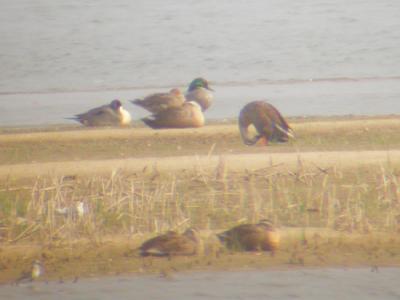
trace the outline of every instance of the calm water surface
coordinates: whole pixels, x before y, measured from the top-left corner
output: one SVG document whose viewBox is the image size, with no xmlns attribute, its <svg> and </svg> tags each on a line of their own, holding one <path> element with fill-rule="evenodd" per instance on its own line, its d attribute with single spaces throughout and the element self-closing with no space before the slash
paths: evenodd
<svg viewBox="0 0 400 300">
<path fill-rule="evenodd" d="M 362 268 L 360 269 L 325 269 L 281 271 L 214 272 L 210 273 L 192 273 L 175 275 L 172 279 L 167 279 L 155 277 L 116 277 L 96 279 L 84 279 L 74 283 L 66 283 L 62 284 L 51 282 L 49 284 L 37 283 L 18 286 L 0 286 L 0 299 L 18 300 L 23 299 L 83 299 L 87 300 L 92 299 L 104 300 L 115 299 L 180 299 L 184 300 L 193 299 L 224 299 L 228 300 L 237 299 L 342 299 L 362 300 L 375 299 L 400 299 L 400 288 L 398 281 L 400 274 L 400 268 L 382 268 L 377 272 L 373 272 L 369 269 Z"/>
<path fill-rule="evenodd" d="M 235 117 L 244 103 L 257 99 L 269 99 L 287 115 L 372 114 L 399 113 L 400 85 L 400 2 L 396 0 L 302 0 L 298 1 L 284 0 L 205 0 L 201 1 L 159 0 L 70 0 L 14 1 L 0 0 L 0 126 L 15 125 L 65 123 L 64 118 L 119 97 L 124 101 L 175 86 L 184 87 L 195 77 L 203 76 L 209 79 L 217 91 L 215 105 L 207 114 L 209 118 Z M 144 113 L 126 103 L 135 118 L 140 118 Z"/>
</svg>

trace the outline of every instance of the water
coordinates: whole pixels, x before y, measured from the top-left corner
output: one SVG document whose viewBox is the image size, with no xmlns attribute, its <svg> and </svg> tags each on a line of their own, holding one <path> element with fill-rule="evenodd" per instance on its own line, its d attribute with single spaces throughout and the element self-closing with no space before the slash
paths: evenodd
<svg viewBox="0 0 400 300">
<path fill-rule="evenodd" d="M 116 277 L 92 279 L 83 279 L 75 283 L 68 282 L 63 284 L 52 282 L 48 284 L 42 283 L 36 283 L 17 286 L 0 286 L 0 298 L 9 300 L 30 299 L 96 299 L 100 300 L 117 299 L 180 299 L 184 300 L 193 299 L 291 299 L 352 299 L 356 300 L 381 299 L 400 299 L 400 288 L 398 284 L 400 273 L 400 268 L 381 268 L 377 273 L 365 268 L 360 269 L 303 269 L 287 271 L 252 271 L 230 272 L 192 273 L 173 275 L 173 279 L 168 279 L 156 277 Z"/>
<path fill-rule="evenodd" d="M 301 1 L 281 0 L 206 0 L 202 1 L 156 0 L 95 0 L 46 0 L 36 1 L 24 0 L 12 1 L 0 0 L 1 7 L 0 14 L 0 125 L 64 123 L 64 117 L 123 96 L 124 100 L 176 86 L 185 87 L 194 77 L 203 76 L 210 80 L 217 91 L 214 111 L 210 111 L 208 118 L 234 117 L 243 104 L 257 97 L 268 98 L 277 103 L 291 101 L 278 107 L 286 114 L 295 115 L 318 114 L 382 114 L 399 112 L 400 50 L 398 42 L 400 38 L 400 2 L 396 0 L 377 1 L 373 0 L 305 0 Z M 320 84 L 308 85 L 310 79 Z M 140 110 L 136 118 L 143 116 Z"/>
</svg>

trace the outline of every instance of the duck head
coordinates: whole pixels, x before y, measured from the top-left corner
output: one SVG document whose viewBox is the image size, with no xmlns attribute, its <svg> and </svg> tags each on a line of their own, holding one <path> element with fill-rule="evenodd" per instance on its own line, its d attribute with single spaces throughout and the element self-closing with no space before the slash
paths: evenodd
<svg viewBox="0 0 400 300">
<path fill-rule="evenodd" d="M 199 233 L 196 229 L 192 228 L 189 228 L 182 234 L 193 241 L 197 243 L 199 243 L 200 239 Z"/>
<path fill-rule="evenodd" d="M 264 219 L 260 220 L 258 224 L 261 225 L 265 226 L 266 227 L 271 227 L 272 229 L 273 225 L 273 224 L 271 220 L 267 219 Z"/>
<path fill-rule="evenodd" d="M 172 95 L 177 96 L 181 96 L 183 95 L 180 89 L 178 88 L 174 88 L 172 89 L 168 92 Z"/>
<path fill-rule="evenodd" d="M 121 101 L 117 99 L 116 99 L 112 101 L 110 105 L 112 109 L 117 111 L 122 105 Z"/>
<path fill-rule="evenodd" d="M 203 78 L 200 77 L 195 79 L 190 83 L 188 90 L 189 92 L 194 90 L 198 88 L 203 88 L 207 89 L 211 91 L 215 91 L 213 89 L 209 87 L 209 84 L 207 80 Z"/>
</svg>

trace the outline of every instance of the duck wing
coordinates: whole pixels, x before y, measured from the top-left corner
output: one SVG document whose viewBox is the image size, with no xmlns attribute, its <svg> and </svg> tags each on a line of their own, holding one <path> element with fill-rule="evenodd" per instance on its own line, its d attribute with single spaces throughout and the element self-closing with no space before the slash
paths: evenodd
<svg viewBox="0 0 400 300">
<path fill-rule="evenodd" d="M 158 113 L 169 108 L 174 107 L 178 107 L 182 105 L 185 98 L 174 95 L 170 93 L 156 93 L 158 94 L 153 94 L 142 99 L 138 99 L 132 100 L 130 102 L 143 108 L 147 110 L 152 113 Z"/>
<path fill-rule="evenodd" d="M 85 113 L 76 115 L 77 120 L 84 125 L 89 126 L 107 126 L 118 125 L 120 121 L 120 115 L 113 109 L 109 105 L 105 105 L 97 108 L 92 109 Z"/>
</svg>

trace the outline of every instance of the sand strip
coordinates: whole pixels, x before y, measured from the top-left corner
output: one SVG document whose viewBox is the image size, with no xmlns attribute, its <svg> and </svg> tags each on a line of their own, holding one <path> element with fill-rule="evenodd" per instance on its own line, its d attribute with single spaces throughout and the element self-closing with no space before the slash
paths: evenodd
<svg viewBox="0 0 400 300">
<path fill-rule="evenodd" d="M 400 160 L 400 150 L 389 150 L 387 151 L 342 151 L 320 152 L 284 153 L 231 154 L 219 156 L 215 155 L 207 156 L 186 156 L 135 158 L 123 159 L 93 160 L 86 160 L 59 162 L 31 163 L 25 164 L 6 165 L 0 166 L 0 177 L 25 178 L 37 176 L 54 175 L 77 175 L 104 174 L 119 170 L 130 172 L 135 172 L 143 170 L 143 168 L 157 166 L 157 170 L 174 172 L 186 169 L 191 169 L 195 168 L 206 169 L 214 168 L 223 160 L 226 167 L 230 170 L 243 170 L 247 169 L 252 170 L 273 166 L 277 166 L 285 168 L 293 168 L 297 166 L 300 159 L 303 166 L 309 166 L 328 167 L 332 166 L 343 167 L 351 167 L 372 164 L 398 163 Z"/>
</svg>

